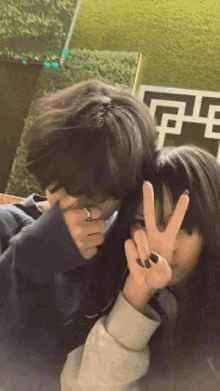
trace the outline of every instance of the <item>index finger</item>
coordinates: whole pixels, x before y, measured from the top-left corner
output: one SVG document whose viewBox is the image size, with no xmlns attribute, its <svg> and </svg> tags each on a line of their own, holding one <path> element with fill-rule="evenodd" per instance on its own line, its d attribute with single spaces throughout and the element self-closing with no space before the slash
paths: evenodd
<svg viewBox="0 0 220 391">
<path fill-rule="evenodd" d="M 145 226 L 147 231 L 152 230 L 152 231 L 156 230 L 155 208 L 154 205 L 154 192 L 153 187 L 151 183 L 147 181 L 145 181 L 143 185 L 143 209 L 145 222 Z"/>
<path fill-rule="evenodd" d="M 75 222 L 79 222 L 85 220 L 85 222 L 88 218 L 88 215 L 85 209 L 76 207 L 74 204 L 71 204 L 64 208 L 60 208 L 62 212 L 63 213 L 70 212 L 74 213 L 75 221 Z M 90 221 L 97 220 L 101 217 L 102 213 L 102 212 L 99 208 L 91 207 L 89 209 L 91 216 L 91 220 L 87 220 Z"/>
<path fill-rule="evenodd" d="M 166 234 L 168 235 L 169 239 L 170 237 L 175 238 L 181 226 L 187 210 L 189 203 L 189 196 L 186 194 L 182 194 L 179 199 L 176 205 L 174 212 L 171 217 L 168 225 L 166 230 Z"/>
</svg>

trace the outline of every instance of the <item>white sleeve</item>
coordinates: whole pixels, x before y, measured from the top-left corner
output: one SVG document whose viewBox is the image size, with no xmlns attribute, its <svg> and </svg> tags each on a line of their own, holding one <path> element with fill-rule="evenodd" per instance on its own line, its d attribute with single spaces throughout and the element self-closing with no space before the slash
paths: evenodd
<svg viewBox="0 0 220 391">
<path fill-rule="evenodd" d="M 62 391 L 108 391 L 112 390 L 116 391 L 139 390 L 136 381 L 144 375 L 148 370 L 150 361 L 150 353 L 147 345 L 151 337 L 159 326 L 161 320 L 158 314 L 147 304 L 144 315 L 135 310 L 125 299 L 121 292 L 112 310 L 108 316 L 105 316 L 98 320 L 91 330 L 86 340 L 85 344 L 74 350 L 68 356 L 61 377 L 61 387 Z"/>
</svg>

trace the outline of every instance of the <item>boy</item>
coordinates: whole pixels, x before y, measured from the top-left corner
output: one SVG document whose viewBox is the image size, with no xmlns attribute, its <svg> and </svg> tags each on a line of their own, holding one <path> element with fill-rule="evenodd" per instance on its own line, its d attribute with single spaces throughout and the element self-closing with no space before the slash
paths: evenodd
<svg viewBox="0 0 220 391">
<path fill-rule="evenodd" d="M 36 103 L 36 119 L 28 134 L 27 143 L 27 167 L 30 173 L 35 175 L 41 185 L 46 191 L 46 197 L 32 194 L 19 204 L 0 206 L 0 309 L 1 313 L 0 326 L 1 360 L 0 387 L 6 391 L 12 390 L 60 390 L 59 379 L 67 354 L 82 344 L 97 319 L 110 311 L 125 279 L 126 261 L 124 253 L 124 242 L 129 236 L 129 227 L 136 208 L 141 198 L 142 171 L 152 167 L 152 155 L 155 149 L 155 125 L 145 104 L 141 102 L 128 91 L 120 87 L 114 87 L 106 81 L 88 80 L 71 86 L 54 94 L 49 94 Z"/>
</svg>

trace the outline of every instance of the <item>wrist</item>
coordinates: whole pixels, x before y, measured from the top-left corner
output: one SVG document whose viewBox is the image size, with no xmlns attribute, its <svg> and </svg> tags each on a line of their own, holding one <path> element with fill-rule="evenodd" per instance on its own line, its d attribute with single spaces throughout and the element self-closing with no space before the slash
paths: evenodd
<svg viewBox="0 0 220 391">
<path fill-rule="evenodd" d="M 133 277 L 130 273 L 125 282 L 125 284 L 123 288 L 122 293 L 124 297 L 137 311 L 142 312 L 143 312 L 145 307 L 151 298 L 157 291 L 158 290 L 148 286 L 144 283 L 140 284 L 135 281 Z"/>
</svg>

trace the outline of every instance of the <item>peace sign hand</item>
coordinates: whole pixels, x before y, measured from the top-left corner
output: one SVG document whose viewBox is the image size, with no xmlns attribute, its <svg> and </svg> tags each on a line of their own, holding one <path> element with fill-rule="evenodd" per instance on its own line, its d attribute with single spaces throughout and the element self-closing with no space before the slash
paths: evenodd
<svg viewBox="0 0 220 391">
<path fill-rule="evenodd" d="M 172 277 L 172 270 L 170 266 L 176 238 L 189 204 L 189 199 L 188 195 L 184 194 L 181 195 L 177 203 L 174 211 L 166 228 L 163 232 L 159 231 L 156 224 L 153 186 L 148 182 L 143 183 L 143 198 L 145 229 L 141 228 L 134 228 L 132 235 L 133 239 L 130 239 L 125 242 L 125 249 L 130 275 L 129 279 L 142 293 L 164 288 L 170 281 Z M 154 256 L 154 253 L 158 254 L 159 256 Z"/>
<path fill-rule="evenodd" d="M 145 182 L 143 186 L 144 217 L 145 219 L 145 228 L 147 236 L 147 240 L 150 250 L 156 252 L 166 259 L 169 264 L 172 257 L 175 241 L 185 215 L 189 202 L 189 196 L 185 194 L 181 195 L 177 203 L 166 229 L 162 232 L 157 229 L 157 225 L 155 216 L 154 193 L 153 187 L 150 182 Z"/>
</svg>

